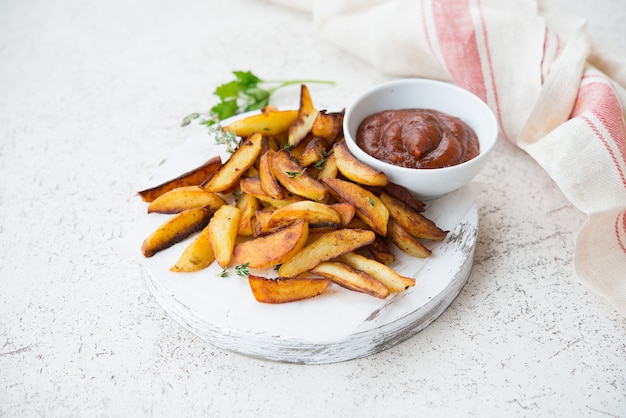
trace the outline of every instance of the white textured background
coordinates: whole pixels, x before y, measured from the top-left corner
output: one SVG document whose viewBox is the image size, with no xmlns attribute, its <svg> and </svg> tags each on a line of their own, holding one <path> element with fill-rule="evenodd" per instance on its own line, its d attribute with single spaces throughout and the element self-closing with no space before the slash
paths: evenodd
<svg viewBox="0 0 626 418">
<path fill-rule="evenodd" d="M 275 416 L 586 416 L 611 417 L 626 416 L 626 320 L 597 296 L 580 285 L 573 273 L 572 258 L 575 235 L 584 220 L 529 156 L 501 141 L 488 168 L 477 178 L 485 187 L 478 199 L 481 226 L 474 270 L 459 297 L 435 323 L 409 341 L 373 357 L 332 365 L 302 366 L 261 361 L 219 350 L 195 337 L 168 317 L 147 290 L 138 264 L 121 256 L 115 244 L 133 228 L 134 195 L 169 152 L 199 127 L 179 128 L 181 118 L 192 111 L 208 109 L 214 102 L 210 92 L 236 69 L 250 69 L 264 78 L 331 78 L 338 83 L 333 87 L 314 86 L 311 90 L 316 103 L 344 106 L 362 90 L 389 78 L 318 39 L 306 15 L 254 0 L 161 1 L 0 0 L 0 417 Z M 589 30 L 595 42 L 626 52 L 626 6 L 619 0 L 562 0 L 551 2 L 589 19 Z M 287 90 L 276 96 L 276 104 L 296 104 L 298 90 Z"/>
</svg>

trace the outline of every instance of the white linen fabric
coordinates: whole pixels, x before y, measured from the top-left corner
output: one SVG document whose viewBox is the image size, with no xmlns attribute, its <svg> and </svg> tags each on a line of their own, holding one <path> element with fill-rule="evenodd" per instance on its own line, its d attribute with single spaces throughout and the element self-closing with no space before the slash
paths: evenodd
<svg viewBox="0 0 626 418">
<path fill-rule="evenodd" d="M 404 77 L 423 77 L 450 81 L 475 93 L 491 107 L 498 119 L 502 135 L 530 154 L 554 180 L 574 206 L 589 216 L 578 235 L 574 263 L 581 282 L 610 302 L 617 310 L 626 316 L 626 135 L 625 120 L 626 98 L 626 60 L 608 55 L 591 44 L 583 20 L 554 11 L 533 0 L 271 0 L 277 3 L 311 13 L 314 24 L 322 37 L 369 63 L 384 73 Z"/>
</svg>

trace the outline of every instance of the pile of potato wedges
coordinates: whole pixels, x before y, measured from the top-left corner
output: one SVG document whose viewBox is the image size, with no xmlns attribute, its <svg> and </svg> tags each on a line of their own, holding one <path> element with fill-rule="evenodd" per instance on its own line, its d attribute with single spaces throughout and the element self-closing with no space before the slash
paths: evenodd
<svg viewBox="0 0 626 418">
<path fill-rule="evenodd" d="M 395 258 L 391 246 L 395 246 L 414 257 L 423 258 L 432 254 L 422 241 L 443 241 L 448 233 L 423 216 L 424 203 L 414 198 L 407 189 L 389 182 L 385 173 L 375 170 L 354 157 L 345 144 L 342 131 L 343 113 L 315 109 L 306 85 L 301 85 L 300 107 L 296 110 L 281 110 L 268 106 L 258 114 L 240 119 L 220 128 L 240 138 L 237 148 L 225 162 L 218 156 L 174 179 L 137 193 L 148 204 L 148 213 L 171 214 L 169 218 L 145 239 L 141 247 L 144 257 L 151 257 L 160 251 L 195 235 L 170 270 L 176 272 L 195 272 L 216 263 L 223 269 L 244 267 L 252 293 L 257 301 L 265 303 L 286 303 L 321 295 L 333 283 L 349 289 L 385 299 L 390 293 L 400 292 L 414 285 L 416 279 L 399 275 L 392 267 Z M 278 277 L 263 277 L 263 269 L 275 269 Z"/>
</svg>

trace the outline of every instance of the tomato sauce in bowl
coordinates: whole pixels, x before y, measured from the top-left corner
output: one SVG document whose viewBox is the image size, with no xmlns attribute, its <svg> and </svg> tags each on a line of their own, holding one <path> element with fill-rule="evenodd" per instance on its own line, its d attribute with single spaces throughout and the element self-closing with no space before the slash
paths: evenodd
<svg viewBox="0 0 626 418">
<path fill-rule="evenodd" d="M 453 166 L 475 158 L 479 153 L 479 141 L 473 129 L 460 119 L 442 112 L 431 109 L 398 109 L 378 112 L 369 116 L 362 121 L 357 131 L 356 141 L 359 147 L 372 156 L 380 160 L 398 166 L 410 168 L 441 168 Z"/>
</svg>

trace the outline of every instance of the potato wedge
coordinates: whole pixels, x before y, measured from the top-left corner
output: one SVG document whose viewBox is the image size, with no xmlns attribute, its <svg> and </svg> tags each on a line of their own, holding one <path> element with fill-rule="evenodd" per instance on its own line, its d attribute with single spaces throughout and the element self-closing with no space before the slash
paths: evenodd
<svg viewBox="0 0 626 418">
<path fill-rule="evenodd" d="M 245 193 L 241 193 L 237 199 L 236 206 L 240 209 L 241 213 L 238 234 L 242 236 L 249 236 L 253 235 L 252 220 L 256 211 L 260 209 L 261 205 L 258 199 L 252 195 Z"/>
<path fill-rule="evenodd" d="M 346 225 L 347 228 L 356 229 L 371 229 L 369 225 L 364 222 L 357 216 L 354 216 L 350 222 Z M 355 215 L 357 214 L 356 209 L 355 210 Z"/>
<path fill-rule="evenodd" d="M 273 154 L 270 159 L 270 165 L 272 173 L 277 180 L 281 184 L 289 191 L 294 194 L 316 201 L 324 201 L 329 196 L 326 188 L 316 180 L 311 177 L 298 163 L 291 158 L 286 150 L 282 150 Z"/>
<path fill-rule="evenodd" d="M 208 227 L 207 225 L 185 249 L 174 266 L 170 267 L 170 271 L 175 272 L 192 272 L 201 270 L 209 266 L 215 259 L 209 236 Z"/>
<path fill-rule="evenodd" d="M 196 185 L 200 185 L 215 173 L 222 164 L 220 156 L 215 156 L 206 161 L 204 164 L 177 177 L 155 186 L 138 192 L 138 194 L 144 202 L 151 202 L 162 194 L 179 187 Z"/>
<path fill-rule="evenodd" d="M 386 174 L 373 168 L 356 158 L 349 150 L 344 140 L 333 145 L 333 151 L 338 170 L 343 176 L 352 181 L 361 184 L 369 186 L 385 186 L 388 182 Z"/>
<path fill-rule="evenodd" d="M 310 131 L 319 111 L 314 107 L 308 88 L 305 84 L 301 84 L 300 103 L 297 118 L 289 128 L 288 133 L 288 143 L 290 147 L 295 147 L 305 138 Z"/>
<path fill-rule="evenodd" d="M 262 143 L 262 135 L 258 133 L 254 133 L 250 137 L 246 138 L 238 148 L 210 179 L 202 186 L 205 190 L 216 193 L 228 191 L 236 187 L 240 179 L 255 162 L 260 152 Z"/>
<path fill-rule="evenodd" d="M 383 191 L 384 191 L 391 196 L 394 197 L 403 202 L 415 210 L 419 212 L 423 212 L 426 206 L 425 202 L 415 198 L 409 190 L 403 186 L 393 183 L 389 183 L 383 187 Z"/>
<path fill-rule="evenodd" d="M 280 148 L 276 142 L 276 140 L 274 136 L 263 136 L 261 150 L 259 154 L 261 156 L 267 152 L 268 151 L 273 150 L 271 151 L 276 151 Z M 258 159 L 257 162 L 257 166 L 259 162 L 259 160 Z"/>
<path fill-rule="evenodd" d="M 231 132 L 240 137 L 247 137 L 255 133 L 259 133 L 265 136 L 277 135 L 288 130 L 291 125 L 295 122 L 299 114 L 298 110 L 272 110 L 268 111 L 263 111 L 262 113 L 249 116 L 231 123 L 221 129 L 226 132 Z"/>
<path fill-rule="evenodd" d="M 298 161 L 305 151 L 309 143 L 313 141 L 316 138 L 312 134 L 308 133 L 296 146 L 288 146 L 283 148 L 288 150 L 289 154 L 293 160 Z"/>
<path fill-rule="evenodd" d="M 387 208 L 391 217 L 410 234 L 417 238 L 436 241 L 442 241 L 447 235 L 448 231 L 444 231 L 433 222 L 425 217 L 420 213 L 401 201 L 384 192 L 380 194 L 380 199 Z"/>
<path fill-rule="evenodd" d="M 305 200 L 299 202 L 295 202 L 275 210 L 268 219 L 266 225 L 268 229 L 275 229 L 282 226 L 289 225 L 299 220 L 306 220 L 311 227 L 329 227 L 338 228 L 342 223 L 342 219 L 340 215 L 332 206 L 322 203 Z"/>
<path fill-rule="evenodd" d="M 317 180 L 320 180 L 324 178 L 336 178 L 338 174 L 338 170 L 335 159 L 334 153 L 331 152 L 326 158 L 326 159 L 323 163 L 320 168 L 317 176 Z"/>
<path fill-rule="evenodd" d="M 343 127 L 344 111 L 340 112 L 333 112 L 329 113 L 325 110 L 320 110 L 317 115 L 312 126 L 311 131 L 315 136 L 324 139 L 329 144 L 341 134 Z"/>
<path fill-rule="evenodd" d="M 282 200 L 286 197 L 283 189 L 273 175 L 270 166 L 270 158 L 276 152 L 272 150 L 268 150 L 259 158 L 259 178 L 261 187 L 265 193 L 274 199 Z"/>
<path fill-rule="evenodd" d="M 321 161 L 323 161 L 326 155 L 326 146 L 321 138 L 314 137 L 311 141 L 308 142 L 303 152 L 299 157 L 299 162 L 300 166 L 305 167 L 316 164 Z"/>
<path fill-rule="evenodd" d="M 208 208 L 194 208 L 179 213 L 171 217 L 162 224 L 143 241 L 141 249 L 143 255 L 147 258 L 151 257 L 158 252 L 182 241 L 194 233 L 203 229 L 209 222 L 215 211 Z"/>
<path fill-rule="evenodd" d="M 392 218 L 389 219 L 387 238 L 399 248 L 406 253 L 417 258 L 426 258 L 431 255 L 431 251 L 410 234 Z"/>
<path fill-rule="evenodd" d="M 295 255 L 305 246 L 308 236 L 309 226 L 306 221 L 299 221 L 276 232 L 249 240 L 237 243 L 234 247 L 231 260 L 231 264 L 237 265 L 247 263 L 250 268 L 269 268 L 283 263 L 291 258 Z"/>
<path fill-rule="evenodd" d="M 217 210 L 210 221 L 208 227 L 208 232 L 217 263 L 223 268 L 226 268 L 230 263 L 238 232 L 241 214 L 240 209 L 235 206 L 229 205 L 224 205 Z"/>
<path fill-rule="evenodd" d="M 213 192 L 209 192 L 198 186 L 183 186 L 171 190 L 154 199 L 148 206 L 147 213 L 154 213 L 173 214 L 178 213 L 184 210 L 200 207 L 208 207 L 214 210 L 227 203 L 220 196 Z"/>
<path fill-rule="evenodd" d="M 355 206 L 357 217 L 372 229 L 376 233 L 383 236 L 387 235 L 387 225 L 389 217 L 389 213 L 386 207 L 378 197 L 369 191 L 357 184 L 344 180 L 333 178 L 324 178 L 320 181 L 329 188 L 328 189 L 333 197 L 340 201 L 349 203 Z"/>
<path fill-rule="evenodd" d="M 331 208 L 338 212 L 341 218 L 341 226 L 345 227 L 351 222 L 354 217 L 356 210 L 353 204 L 342 202 L 338 203 L 329 204 Z"/>
<path fill-rule="evenodd" d="M 311 298 L 319 295 L 325 292 L 330 283 L 330 279 L 324 278 L 310 278 L 306 277 L 284 278 L 271 279 L 249 274 L 248 277 L 249 285 L 256 301 L 263 303 L 276 304 L 287 303 Z"/>
<path fill-rule="evenodd" d="M 386 265 L 389 265 L 395 261 L 395 255 L 391 251 L 385 239 L 381 236 L 377 235 L 375 240 L 370 244 L 366 247 L 369 252 L 374 259 Z"/>
<path fill-rule="evenodd" d="M 282 277 L 294 277 L 302 273 L 311 269 L 320 263 L 339 256 L 345 253 L 369 244 L 374 240 L 375 235 L 371 230 L 341 229 L 334 231 L 326 232 L 320 237 L 306 246 L 295 256 L 281 265 L 279 269 L 279 275 Z"/>
<path fill-rule="evenodd" d="M 275 208 L 279 208 L 295 202 L 304 200 L 304 198 L 285 191 L 285 197 L 282 199 L 275 199 L 270 196 L 262 189 L 259 177 L 246 177 L 241 179 L 239 184 L 242 192 L 250 194 L 256 197 L 260 201 L 265 204 Z"/>
<path fill-rule="evenodd" d="M 267 223 L 274 209 L 263 209 L 255 212 L 255 214 L 251 220 L 252 222 L 252 236 L 257 237 L 262 236 L 275 231 L 270 231 L 267 227 Z"/>
<path fill-rule="evenodd" d="M 399 274 L 386 265 L 375 260 L 363 256 L 354 252 L 350 252 L 340 256 L 339 260 L 353 268 L 369 274 L 381 282 L 393 293 L 402 291 L 415 285 L 415 279 L 403 276 Z"/>
<path fill-rule="evenodd" d="M 348 289 L 368 294 L 378 298 L 385 299 L 389 295 L 390 291 L 384 284 L 374 277 L 367 273 L 353 268 L 348 265 L 341 262 L 333 261 L 327 261 L 319 264 L 311 270 L 311 272 L 330 279 L 337 284 Z"/>
</svg>

